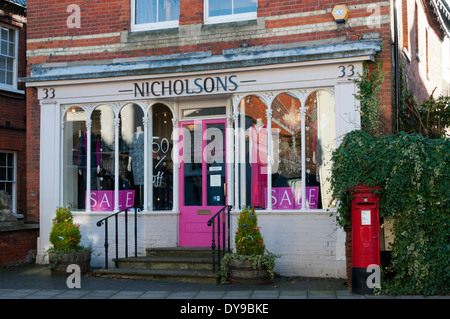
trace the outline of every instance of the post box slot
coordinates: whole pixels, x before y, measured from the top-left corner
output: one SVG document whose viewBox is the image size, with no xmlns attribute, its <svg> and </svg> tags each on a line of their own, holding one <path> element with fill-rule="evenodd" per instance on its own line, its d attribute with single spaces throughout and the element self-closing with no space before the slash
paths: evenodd
<svg viewBox="0 0 450 319">
<path fill-rule="evenodd" d="M 373 202 L 359 202 L 361 203 L 356 203 L 356 207 L 359 208 L 367 208 L 371 207 L 369 208 L 375 207 L 375 203 Z"/>
</svg>

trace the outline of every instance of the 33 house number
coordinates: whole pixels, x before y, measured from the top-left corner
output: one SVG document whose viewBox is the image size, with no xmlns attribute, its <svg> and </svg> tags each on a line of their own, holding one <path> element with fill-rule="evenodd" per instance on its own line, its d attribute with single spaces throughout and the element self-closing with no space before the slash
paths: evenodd
<svg viewBox="0 0 450 319">
<path fill-rule="evenodd" d="M 55 98 L 55 89 L 53 88 L 44 88 L 43 91 L 44 94 L 43 99 L 51 99 Z"/>
<path fill-rule="evenodd" d="M 342 78 L 343 77 L 351 77 L 355 75 L 355 69 L 354 65 L 351 64 L 346 66 L 342 65 L 339 66 L 340 73 L 338 77 Z"/>
</svg>

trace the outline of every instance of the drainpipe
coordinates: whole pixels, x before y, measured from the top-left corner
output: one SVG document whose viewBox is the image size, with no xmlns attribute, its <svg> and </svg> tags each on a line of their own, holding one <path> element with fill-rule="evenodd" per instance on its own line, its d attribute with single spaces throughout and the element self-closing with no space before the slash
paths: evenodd
<svg viewBox="0 0 450 319">
<path fill-rule="evenodd" d="M 396 116 L 396 120 L 395 124 L 396 134 L 399 130 L 399 106 L 400 84 L 400 77 L 399 54 L 399 49 L 398 44 L 399 46 L 398 23 L 398 15 L 397 6 L 398 0 L 393 0 L 394 6 L 394 49 L 393 47 L 394 53 L 394 60 L 395 72 L 394 83 L 395 87 L 394 92 L 394 99 Z"/>
</svg>

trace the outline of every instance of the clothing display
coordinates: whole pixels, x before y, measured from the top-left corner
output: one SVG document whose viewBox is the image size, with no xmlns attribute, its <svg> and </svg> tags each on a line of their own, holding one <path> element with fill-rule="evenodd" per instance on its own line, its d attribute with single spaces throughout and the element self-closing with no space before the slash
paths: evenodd
<svg viewBox="0 0 450 319">
<path fill-rule="evenodd" d="M 129 155 L 131 159 L 131 163 L 133 174 L 133 179 L 134 185 L 144 185 L 144 134 L 139 134 L 137 137 L 137 134 L 133 134 L 133 138 L 129 150 Z"/>
<path fill-rule="evenodd" d="M 262 123 L 258 123 L 250 128 L 250 154 L 251 176 L 251 206 L 262 208 L 266 208 L 264 189 L 267 188 L 267 184 L 268 150 L 268 137 L 267 126 Z"/>
</svg>

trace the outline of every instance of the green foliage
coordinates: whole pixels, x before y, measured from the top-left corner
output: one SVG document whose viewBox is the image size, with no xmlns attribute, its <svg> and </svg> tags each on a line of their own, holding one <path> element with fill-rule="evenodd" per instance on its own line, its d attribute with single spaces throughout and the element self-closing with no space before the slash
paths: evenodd
<svg viewBox="0 0 450 319">
<path fill-rule="evenodd" d="M 260 229 L 257 224 L 257 217 L 255 212 L 253 208 L 244 208 L 240 214 L 238 220 L 238 227 L 235 238 L 235 244 L 236 250 L 238 255 L 260 255 L 264 254 L 265 248 L 262 235 L 261 236 Z"/>
<path fill-rule="evenodd" d="M 53 225 L 50 234 L 50 242 L 53 246 L 53 251 L 77 251 L 83 248 L 80 244 L 81 234 L 79 229 L 79 225 L 74 224 L 72 215 L 71 210 L 63 207 L 58 207 L 56 210 L 56 216 L 53 220 Z"/>
<path fill-rule="evenodd" d="M 228 265 L 231 260 L 236 259 L 242 262 L 248 260 L 251 262 L 254 269 L 266 269 L 273 280 L 274 276 L 275 260 L 281 256 L 266 251 L 264 242 L 258 226 L 256 213 L 253 208 L 244 208 L 240 213 L 238 219 L 238 228 L 235 237 L 235 243 L 236 253 L 229 253 L 224 256 L 221 262 L 221 282 L 226 284 L 229 274 Z"/>
<path fill-rule="evenodd" d="M 400 113 L 399 120 L 400 130 L 407 132 L 416 132 L 428 138 L 437 138 L 446 136 L 446 129 L 450 127 L 450 97 L 441 96 L 435 100 L 432 96 L 419 105 L 417 101 L 411 94 L 411 92 L 404 92 L 402 98 L 402 102 L 400 106 Z"/>
<path fill-rule="evenodd" d="M 382 71 L 382 61 L 379 62 L 369 62 L 364 65 L 364 74 L 362 75 L 358 74 L 360 77 L 354 80 L 357 84 L 359 89 L 357 94 L 355 94 L 355 98 L 360 101 L 361 124 L 361 128 L 373 136 L 377 136 L 381 134 L 383 123 L 381 112 L 382 106 L 380 97 L 385 75 Z"/>
<path fill-rule="evenodd" d="M 272 280 L 275 276 L 274 270 L 276 259 L 281 256 L 268 252 L 266 254 L 252 255 L 242 255 L 234 253 L 230 253 L 225 255 L 221 261 L 221 283 L 227 283 L 229 274 L 228 265 L 231 260 L 236 259 L 242 262 L 249 260 L 252 264 L 253 269 L 261 269 L 265 268 L 270 275 Z"/>
<path fill-rule="evenodd" d="M 387 281 L 383 284 L 385 292 L 393 294 L 449 294 L 450 259 L 450 140 L 442 138 L 438 139 L 428 139 L 421 135 L 401 133 L 374 138 L 364 131 L 353 131 L 345 136 L 343 142 L 333 154 L 333 162 L 331 182 L 332 197 L 340 201 L 337 216 L 337 220 L 341 226 L 349 228 L 351 224 L 351 194 L 348 190 L 359 185 L 380 186 L 380 216 L 391 216 L 394 223 L 395 240 L 392 246 L 392 262 L 386 273 Z"/>
</svg>

